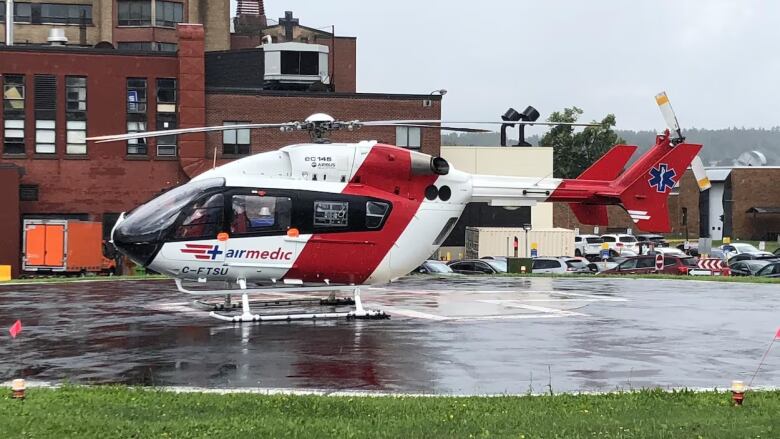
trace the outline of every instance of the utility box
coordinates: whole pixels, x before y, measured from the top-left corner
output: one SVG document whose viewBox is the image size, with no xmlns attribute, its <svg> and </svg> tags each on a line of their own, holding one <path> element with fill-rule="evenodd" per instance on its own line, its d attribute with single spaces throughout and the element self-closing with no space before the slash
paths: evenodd
<svg viewBox="0 0 780 439">
<path fill-rule="evenodd" d="M 507 260 L 507 269 L 508 273 L 513 273 L 528 274 L 532 273 L 532 266 L 533 260 L 530 258 L 520 258 L 509 257 Z"/>
<path fill-rule="evenodd" d="M 537 252 L 539 256 L 574 256 L 574 246 L 575 234 L 573 230 L 560 228 L 533 229 L 527 232 L 528 241 L 526 243 L 526 232 L 521 228 L 500 228 L 466 227 L 465 249 L 465 258 L 481 258 L 487 256 L 501 256 L 525 258 L 531 258 L 531 243 L 537 243 Z M 514 241 L 516 237 L 518 241 L 517 253 L 515 256 Z"/>
<path fill-rule="evenodd" d="M 71 220 L 25 220 L 23 224 L 23 245 L 22 270 L 29 272 L 85 273 L 111 272 L 115 266 L 115 262 L 104 257 L 103 250 L 102 223 Z"/>
</svg>

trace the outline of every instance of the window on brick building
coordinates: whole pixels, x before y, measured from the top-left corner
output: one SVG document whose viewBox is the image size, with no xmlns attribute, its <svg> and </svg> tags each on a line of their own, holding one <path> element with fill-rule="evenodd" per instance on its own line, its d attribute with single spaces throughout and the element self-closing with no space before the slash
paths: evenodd
<svg viewBox="0 0 780 439">
<path fill-rule="evenodd" d="M 142 138 L 143 139 L 129 139 L 127 145 L 127 155 L 147 155 L 147 140 Z M 146 126 L 146 122 L 141 122 L 127 121 L 127 132 L 130 134 L 147 131 Z"/>
<path fill-rule="evenodd" d="M 155 5 L 156 14 L 155 19 L 155 25 L 163 27 L 175 27 L 177 23 L 181 23 L 184 21 L 183 14 L 183 4 L 177 2 L 156 0 Z"/>
<path fill-rule="evenodd" d="M 3 152 L 7 154 L 21 154 L 25 153 L 25 79 L 24 75 L 14 75 L 4 74 L 0 78 L 3 82 L 3 123 L 4 133 Z"/>
<path fill-rule="evenodd" d="M 152 1 L 148 0 L 144 1 L 140 0 L 118 0 L 117 5 L 118 13 L 117 18 L 119 26 L 150 26 L 152 23 Z"/>
<path fill-rule="evenodd" d="M 31 5 L 30 3 L 26 3 L 14 2 L 14 23 L 32 23 Z M 0 21 L 5 21 L 5 12 L 6 6 L 5 1 L 0 1 Z"/>
<path fill-rule="evenodd" d="M 176 112 L 177 106 L 177 83 L 176 79 L 166 78 L 160 78 L 156 80 L 157 98 L 157 130 L 168 130 L 177 128 L 177 116 Z M 157 156 L 176 156 L 177 152 L 177 135 L 157 137 Z"/>
<path fill-rule="evenodd" d="M 127 129 L 128 133 L 147 132 L 147 80 L 144 78 L 127 78 Z M 145 155 L 148 153 L 147 146 L 147 139 L 130 139 L 127 144 L 127 155 Z"/>
<path fill-rule="evenodd" d="M 35 130 L 35 152 L 39 154 L 52 154 L 56 153 L 56 121 L 57 99 L 57 90 L 56 77 L 53 75 L 35 75 L 34 80 L 35 91 L 34 96 Z"/>
<path fill-rule="evenodd" d="M 179 46 L 175 43 L 153 42 L 118 42 L 116 47 L 120 50 L 145 51 L 162 52 L 176 52 Z"/>
<path fill-rule="evenodd" d="M 248 155 L 251 151 L 251 138 L 249 129 L 223 130 L 223 154 L 230 155 Z M 223 126 L 230 126 L 247 124 L 249 122 L 230 121 L 223 122 Z"/>
<path fill-rule="evenodd" d="M 157 138 L 157 156 L 176 156 L 177 150 L 177 135 L 171 135 L 169 136 L 162 136 Z M 157 118 L 157 130 L 169 130 L 177 128 L 177 119 L 175 113 L 158 113 Z"/>
<path fill-rule="evenodd" d="M 86 146 L 87 116 L 87 79 L 84 77 L 66 76 L 66 154 L 86 154 L 87 150 Z"/>
<path fill-rule="evenodd" d="M 421 128 L 417 127 L 396 127 L 396 146 L 412 149 L 420 149 L 421 145 Z"/>
</svg>

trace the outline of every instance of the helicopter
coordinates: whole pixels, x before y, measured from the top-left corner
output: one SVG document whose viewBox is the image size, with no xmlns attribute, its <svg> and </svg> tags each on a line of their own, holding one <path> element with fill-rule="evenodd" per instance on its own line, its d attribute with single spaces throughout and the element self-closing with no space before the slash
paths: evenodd
<svg viewBox="0 0 780 439">
<path fill-rule="evenodd" d="M 541 202 L 567 202 L 583 224 L 607 225 L 607 205 L 621 205 L 640 229 L 659 233 L 670 230 L 666 199 L 703 146 L 685 142 L 665 94 L 655 97 L 676 136 L 669 129 L 656 137 L 655 145 L 627 169 L 626 165 L 637 147 L 617 144 L 576 179 L 474 175 L 456 169 L 443 158 L 375 141 L 340 143 L 329 141 L 330 132 L 357 129 L 366 126 L 408 126 L 455 131 L 486 131 L 480 128 L 460 128 L 444 125 L 494 123 L 490 122 L 444 122 L 439 120 L 339 121 L 326 114 L 315 114 L 301 122 L 203 127 L 104 136 L 87 139 L 101 143 L 142 138 L 234 129 L 279 129 L 283 131 L 309 131 L 312 142 L 286 146 L 276 151 L 255 154 L 214 168 L 120 216 L 110 235 L 115 248 L 139 265 L 173 278 L 180 292 L 206 296 L 225 296 L 225 307 L 232 310 L 231 295 L 241 293 L 240 314 L 211 311 L 210 316 L 229 322 L 331 318 L 386 318 L 384 311 L 363 309 L 359 287 L 387 283 L 410 272 L 439 248 L 456 224 L 468 203 L 479 202 L 510 208 L 534 205 Z M 310 292 L 352 290 L 355 310 L 341 313 L 262 315 L 250 311 L 249 292 Z M 221 290 L 185 289 L 184 282 L 222 282 L 232 288 Z M 529 125 L 567 125 L 553 122 L 512 122 Z"/>
</svg>

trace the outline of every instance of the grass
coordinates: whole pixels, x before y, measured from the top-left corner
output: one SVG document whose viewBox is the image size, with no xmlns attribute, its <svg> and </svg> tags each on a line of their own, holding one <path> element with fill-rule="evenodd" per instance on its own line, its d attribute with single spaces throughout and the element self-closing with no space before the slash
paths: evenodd
<svg viewBox="0 0 780 439">
<path fill-rule="evenodd" d="M 60 389 L 31 389 L 25 401 L 12 400 L 7 389 L 0 398 L 0 430 L 6 438 L 117 437 L 292 437 L 449 438 L 453 437 L 574 438 L 679 438 L 777 437 L 780 430 L 780 392 L 749 392 L 743 407 L 731 407 L 730 393 L 650 390 L 632 393 L 581 395 L 481 397 L 347 397 L 234 394 L 223 395 L 191 393 L 185 394 L 120 387 L 65 387 Z"/>
<path fill-rule="evenodd" d="M 157 275 L 135 274 L 137 275 L 117 276 L 90 276 L 82 277 L 78 276 L 74 277 L 57 276 L 32 278 L 14 279 L 10 281 L 0 282 L 0 286 L 11 284 L 36 284 L 59 283 L 86 282 L 97 282 L 137 280 L 156 280 L 171 279 L 161 275 Z"/>
</svg>

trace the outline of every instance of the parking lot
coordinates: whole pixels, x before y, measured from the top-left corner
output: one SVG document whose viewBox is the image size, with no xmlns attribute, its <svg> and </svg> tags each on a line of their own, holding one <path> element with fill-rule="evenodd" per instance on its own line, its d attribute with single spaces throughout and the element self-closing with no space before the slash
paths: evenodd
<svg viewBox="0 0 780 439">
<path fill-rule="evenodd" d="M 748 381 L 780 324 L 777 285 L 609 278 L 575 278 L 449 277 L 412 276 L 389 286 L 363 289 L 365 306 L 386 310 L 393 318 L 379 321 L 328 321 L 237 325 L 220 322 L 189 306 L 192 298 L 178 293 L 171 281 L 92 282 L 44 285 L 0 286 L 0 321 L 8 326 L 18 317 L 26 327 L 16 341 L 4 336 L 0 348 L 0 381 L 23 374 L 30 380 L 233 388 L 278 388 L 385 391 L 468 394 L 580 391 L 600 391 L 659 386 L 664 387 L 725 388 L 734 378 Z M 780 382 L 780 349 L 770 353 L 754 384 L 772 387 Z"/>
</svg>

